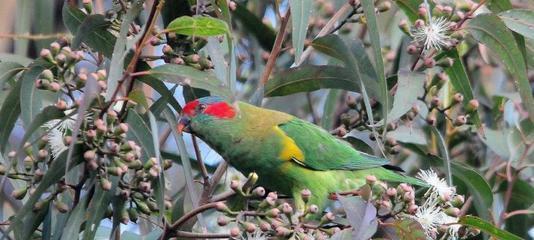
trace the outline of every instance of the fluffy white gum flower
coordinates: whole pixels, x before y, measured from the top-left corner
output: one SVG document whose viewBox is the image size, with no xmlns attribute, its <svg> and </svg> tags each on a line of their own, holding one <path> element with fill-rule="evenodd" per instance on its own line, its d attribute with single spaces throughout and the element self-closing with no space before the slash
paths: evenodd
<svg viewBox="0 0 534 240">
<path fill-rule="evenodd" d="M 449 32 L 451 29 L 451 24 L 443 17 L 432 19 L 422 26 L 412 28 L 411 33 L 414 40 L 413 41 L 418 43 L 423 46 L 424 50 L 427 51 L 431 49 L 441 50 L 441 48 L 450 46 L 451 37 L 449 36 Z"/>
<path fill-rule="evenodd" d="M 417 174 L 417 178 L 418 178 L 427 183 L 431 186 L 431 191 L 436 191 L 439 195 L 440 196 L 446 199 L 452 198 L 454 196 L 455 192 L 455 188 L 450 186 L 446 183 L 445 179 L 441 178 L 439 178 L 437 174 L 433 169 L 428 169 L 430 170 L 422 170 Z"/>
</svg>

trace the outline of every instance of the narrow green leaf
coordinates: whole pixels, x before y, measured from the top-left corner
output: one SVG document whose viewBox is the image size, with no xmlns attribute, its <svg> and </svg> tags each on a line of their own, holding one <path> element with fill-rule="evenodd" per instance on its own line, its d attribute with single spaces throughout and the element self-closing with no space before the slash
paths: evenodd
<svg viewBox="0 0 534 240">
<path fill-rule="evenodd" d="M 204 37 L 211 36 L 221 35 L 229 32 L 228 25 L 223 21 L 212 17 L 200 16 L 191 17 L 189 16 L 182 16 L 172 21 L 167 27 L 165 31 L 183 35 Z"/>
<path fill-rule="evenodd" d="M 177 122 L 175 117 L 171 110 L 167 108 L 163 111 L 163 115 L 167 122 L 172 132 L 171 132 L 178 146 L 179 152 L 180 152 L 181 164 L 183 167 L 183 173 L 185 177 L 188 196 L 189 196 L 191 203 L 194 208 L 198 207 L 199 203 L 199 196 L 195 188 L 194 184 L 194 179 L 192 174 L 192 170 L 191 163 L 188 158 L 185 143 L 183 139 L 181 134 L 176 131 Z M 198 215 L 199 222 L 201 226 L 205 226 L 203 219 L 201 214 Z"/>
<path fill-rule="evenodd" d="M 14 88 L 10 92 L 6 98 L 0 110 L 0 116 L 2 116 L 2 121 L 0 121 L 0 152 L 5 153 L 5 148 L 6 150 L 8 140 L 15 123 L 19 116 L 21 111 L 20 106 L 20 93 L 21 89 L 22 81 L 18 80 Z"/>
<path fill-rule="evenodd" d="M 158 80 L 171 83 L 178 84 L 185 86 L 190 86 L 194 88 L 198 88 L 203 89 L 209 91 L 212 95 L 216 95 L 227 98 L 229 99 L 232 95 L 230 91 L 227 86 L 219 81 L 211 72 L 201 71 L 196 69 L 192 67 L 174 64 L 165 64 L 149 70 L 150 75 Z"/>
<path fill-rule="evenodd" d="M 152 140 L 152 135 L 150 127 L 142 117 L 134 110 L 130 110 L 126 121 L 129 125 L 128 138 L 134 139 L 135 141 L 141 145 L 144 154 L 142 154 L 142 161 L 145 162 L 149 159 L 148 158 L 156 156 L 156 151 L 154 148 L 154 144 Z"/>
<path fill-rule="evenodd" d="M 261 19 L 248 10 L 243 4 L 236 2 L 236 9 L 231 13 L 243 26 L 248 32 L 254 36 L 262 48 L 267 51 L 271 52 L 276 36 L 275 31 L 270 27 L 263 23 Z"/>
<path fill-rule="evenodd" d="M 77 239 L 78 239 L 80 230 L 80 228 L 85 219 L 86 211 L 86 207 L 87 197 L 84 197 L 78 204 L 70 213 L 61 238 L 62 240 Z"/>
<path fill-rule="evenodd" d="M 408 18 L 409 18 L 410 22 L 414 22 L 419 18 L 418 15 L 418 11 L 419 5 L 424 1 L 420 0 L 396 0 L 394 1 L 397 5 L 405 14 Z"/>
<path fill-rule="evenodd" d="M 511 0 L 489 0 L 485 1 L 485 3 L 486 7 L 492 11 L 492 12 L 497 13 L 511 9 L 513 7 L 510 1 Z M 480 0 L 475 1 L 478 2 L 480 2 Z"/>
<path fill-rule="evenodd" d="M 335 118 L 334 114 L 342 91 L 333 89 L 331 90 L 330 90 L 326 98 L 325 105 L 324 103 L 323 110 L 323 115 L 321 119 L 321 125 L 324 129 L 329 130 L 333 127 Z"/>
<path fill-rule="evenodd" d="M 26 69 L 24 66 L 18 63 L 14 62 L 0 62 L 0 89 L 4 88 L 5 83 L 9 83 L 14 82 L 13 77 L 17 75 L 20 72 Z"/>
<path fill-rule="evenodd" d="M 439 131 L 435 126 L 431 126 L 430 129 L 431 127 L 432 132 L 437 139 L 438 141 L 439 148 L 444 160 L 443 163 L 444 163 L 444 167 L 446 174 L 447 178 L 446 179 L 449 186 L 452 186 L 452 178 L 451 165 L 451 161 L 449 156 L 448 147 L 442 135 Z"/>
<path fill-rule="evenodd" d="M 468 102 L 474 98 L 473 91 L 471 87 L 470 81 L 463 63 L 456 49 L 452 50 L 447 52 L 446 55 L 454 60 L 453 66 L 445 69 L 445 71 L 449 77 L 453 88 L 464 96 L 464 100 L 463 102 L 465 106 Z M 471 120 L 478 128 L 482 125 L 477 110 L 469 115 Z"/>
<path fill-rule="evenodd" d="M 451 165 L 452 174 L 464 183 L 469 191 L 469 195 L 473 196 L 474 202 L 474 206 L 477 212 L 482 218 L 490 220 L 491 218 L 487 209 L 491 209 L 493 202 L 493 194 L 491 188 L 486 180 L 480 175 L 478 171 L 474 169 L 463 164 L 453 162 Z"/>
<path fill-rule="evenodd" d="M 534 212 L 532 212 L 534 204 L 534 188 L 529 182 L 519 179 L 517 179 L 513 186 L 510 202 L 506 211 L 509 212 L 528 209 L 529 213 L 512 216 L 506 219 L 506 230 L 526 239 L 530 238 L 528 232 L 533 225 L 534 227 Z M 498 191 L 502 193 L 506 192 L 508 185 L 507 181 L 503 181 L 499 187 Z"/>
<path fill-rule="evenodd" d="M 515 235 L 504 230 L 502 230 L 490 223 L 486 221 L 475 216 L 464 216 L 460 218 L 459 223 L 465 226 L 473 227 L 489 234 L 497 239 L 516 240 L 521 240 L 521 238 Z"/>
<path fill-rule="evenodd" d="M 97 231 L 101 223 L 107 209 L 110 204 L 113 197 L 115 193 L 113 189 L 106 191 L 101 188 L 100 184 L 95 184 L 95 192 L 93 197 L 87 209 L 87 220 L 85 223 L 83 235 L 83 239 L 94 239 Z M 118 177 L 116 177 L 111 179 L 113 187 L 116 187 L 118 181 Z"/>
<path fill-rule="evenodd" d="M 522 57 L 521 53 L 513 35 L 506 27 L 502 21 L 495 15 L 491 14 L 480 14 L 470 21 L 467 28 L 475 39 L 486 46 L 498 55 L 512 76 L 520 94 L 523 105 L 525 106 L 531 120 L 534 121 L 534 99 L 527 75 L 525 63 Z"/>
<path fill-rule="evenodd" d="M 111 60 L 107 82 L 107 86 L 105 98 L 109 102 L 118 85 L 119 80 L 121 79 L 124 67 L 124 62 L 126 58 L 127 54 L 126 44 L 127 40 L 127 36 L 130 30 L 130 25 L 136 18 L 143 9 L 143 5 L 144 1 L 133 1 L 131 5 L 122 21 L 118 38 L 114 45 Z"/>
<path fill-rule="evenodd" d="M 343 67 L 325 65 L 321 66 L 307 65 L 302 65 L 295 68 L 291 68 L 278 74 L 268 82 L 265 87 L 265 96 L 271 97 L 276 96 L 283 96 L 301 92 L 308 92 L 326 88 L 343 89 L 351 91 L 361 91 L 358 76 L 354 76 L 351 70 Z"/>
<path fill-rule="evenodd" d="M 103 52 L 106 56 L 110 57 L 112 55 L 115 41 L 116 37 L 107 30 L 111 23 L 105 19 L 105 16 L 98 14 L 94 15 L 90 15 L 86 16 L 82 23 L 79 25 L 72 43 L 73 48 L 78 48 L 82 42 L 86 42 L 90 46 L 96 50 Z M 76 34 L 78 33 L 85 33 L 83 34 Z"/>
<path fill-rule="evenodd" d="M 0 62 L 13 62 L 18 63 L 24 66 L 26 66 L 32 63 L 34 60 L 30 58 L 23 56 L 14 54 L 6 53 L 0 53 Z"/>
<path fill-rule="evenodd" d="M 336 35 L 328 35 L 314 40 L 312 46 L 317 50 L 328 55 L 336 58 L 342 60 L 346 67 L 352 71 L 352 73 L 356 79 L 362 79 L 359 82 L 368 119 L 373 135 L 378 139 L 378 135 L 374 127 L 374 123 L 373 112 L 370 103 L 370 97 L 367 90 L 369 87 L 371 93 L 375 92 L 372 87 L 375 82 L 371 77 L 371 79 L 367 76 L 374 76 L 376 73 L 373 67 L 370 67 L 366 60 L 367 56 L 364 51 L 357 55 L 354 53 L 360 53 L 353 51 L 364 48 L 357 46 L 360 44 L 354 44 L 354 42 L 350 42 L 349 45 Z M 381 100 L 379 93 L 374 96 L 370 95 L 379 101 Z M 380 150 L 384 155 L 384 152 L 381 144 L 379 144 Z"/>
<path fill-rule="evenodd" d="M 112 33 L 107 30 L 109 24 L 103 15 L 92 15 L 88 16 L 76 6 L 72 6 L 66 2 L 63 7 L 62 13 L 63 21 L 68 30 L 75 36 L 79 37 L 73 42 L 73 47 L 77 47 L 82 41 L 92 48 L 103 53 L 106 57 L 111 58 L 113 51 L 116 38 Z M 78 31 L 86 33 L 77 35 Z"/>
<path fill-rule="evenodd" d="M 61 119 L 65 117 L 65 115 L 63 111 L 59 110 L 54 106 L 49 106 L 45 108 L 39 113 L 38 113 L 26 129 L 23 137 L 21 141 L 21 146 L 25 145 L 24 144 L 35 132 L 38 129 L 44 124 L 49 121 L 56 119 Z"/>
<path fill-rule="evenodd" d="M 512 9 L 498 14 L 508 28 L 530 39 L 534 39 L 534 11 L 527 9 Z"/>
<path fill-rule="evenodd" d="M 361 85 L 364 85 L 368 94 L 373 98 L 374 98 L 381 103 L 380 93 L 378 88 L 377 75 L 362 43 L 358 41 L 350 40 L 343 41 L 338 35 L 328 35 L 323 37 L 315 39 L 312 43 L 313 48 L 321 52 L 337 59 L 341 60 L 347 69 L 352 71 L 355 81 L 361 80 Z"/>
<path fill-rule="evenodd" d="M 306 38 L 306 35 L 308 27 L 309 17 L 311 13 L 313 5 L 313 1 L 309 0 L 289 0 L 290 7 L 292 16 L 291 15 L 292 27 L 292 43 L 295 50 L 295 62 L 300 62 L 300 58 L 302 54 L 304 46 L 304 42 Z"/>
<path fill-rule="evenodd" d="M 181 112 L 181 107 L 178 102 L 174 97 L 173 92 L 171 92 L 163 82 L 158 80 L 148 75 L 140 77 L 136 79 L 150 86 L 162 96 L 162 98 L 165 98 L 170 105 L 178 112 Z"/>
<path fill-rule="evenodd" d="M 35 82 L 39 77 L 43 70 L 51 66 L 50 64 L 44 61 L 36 61 L 30 65 L 28 70 L 24 72 L 21 76 L 20 81 L 22 81 L 20 100 L 21 106 L 24 106 L 24 111 L 22 111 L 21 117 L 25 127 L 29 126 L 33 119 L 40 111 L 43 105 L 43 101 L 48 97 L 54 94 L 50 93 L 52 92 L 40 90 L 35 87 Z"/>
<path fill-rule="evenodd" d="M 32 239 L 31 236 L 42 223 L 44 221 L 50 210 L 50 202 L 46 202 L 43 206 L 41 210 L 28 212 L 23 220 L 24 221 L 13 221 L 9 227 L 8 232 L 13 228 L 15 239 Z"/>
<path fill-rule="evenodd" d="M 383 59 L 382 56 L 381 42 L 379 33 L 379 29 L 376 16 L 374 2 L 373 0 L 362 0 L 361 2 L 363 9 L 367 22 L 367 28 L 369 33 L 372 49 L 373 49 L 375 62 L 374 66 L 378 77 L 378 82 L 380 90 L 380 101 L 383 105 L 382 110 L 383 114 L 384 122 L 388 123 L 389 99 L 389 95 L 387 83 L 385 76 Z M 383 135 L 385 136 L 386 132 L 386 128 L 383 129 Z"/>
<path fill-rule="evenodd" d="M 128 98 L 133 102 L 134 102 L 145 109 L 149 109 L 147 98 L 143 89 L 135 89 L 128 94 Z"/>
<path fill-rule="evenodd" d="M 153 147 L 155 151 L 155 156 L 159 163 L 159 166 L 161 166 L 161 170 L 155 184 L 154 190 L 156 201 L 159 207 L 159 217 L 164 217 L 165 205 L 164 206 L 165 186 L 165 177 L 163 168 L 164 164 L 159 149 L 160 149 L 158 133 L 158 126 L 155 117 L 151 112 L 147 112 L 148 116 L 151 130 L 152 136 Z"/>
</svg>

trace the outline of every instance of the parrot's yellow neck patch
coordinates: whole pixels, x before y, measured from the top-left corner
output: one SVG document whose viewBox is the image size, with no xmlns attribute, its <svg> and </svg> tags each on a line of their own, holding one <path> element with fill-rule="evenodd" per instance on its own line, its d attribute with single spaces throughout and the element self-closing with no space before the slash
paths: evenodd
<svg viewBox="0 0 534 240">
<path fill-rule="evenodd" d="M 296 144 L 294 140 L 286 135 L 284 131 L 277 126 L 273 127 L 273 128 L 275 132 L 281 139 L 282 149 L 279 154 L 279 158 L 283 160 L 289 161 L 293 159 L 296 159 L 300 161 L 304 161 L 304 155 L 302 151 Z"/>
</svg>

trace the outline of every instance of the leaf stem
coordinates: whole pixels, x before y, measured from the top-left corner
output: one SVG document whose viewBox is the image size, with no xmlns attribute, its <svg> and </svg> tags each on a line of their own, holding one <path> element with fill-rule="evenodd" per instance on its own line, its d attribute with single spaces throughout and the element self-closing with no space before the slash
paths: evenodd
<svg viewBox="0 0 534 240">
<path fill-rule="evenodd" d="M 286 30 L 289 20 L 291 14 L 290 9 L 288 9 L 285 15 L 286 16 L 281 17 L 281 23 L 279 31 L 277 34 L 273 47 L 266 64 L 265 70 L 264 70 L 260 79 L 260 84 L 257 89 L 260 89 L 260 85 L 261 86 L 266 84 L 273 69 L 275 64 L 275 61 L 279 54 L 283 43 L 283 41 L 286 35 Z"/>
</svg>

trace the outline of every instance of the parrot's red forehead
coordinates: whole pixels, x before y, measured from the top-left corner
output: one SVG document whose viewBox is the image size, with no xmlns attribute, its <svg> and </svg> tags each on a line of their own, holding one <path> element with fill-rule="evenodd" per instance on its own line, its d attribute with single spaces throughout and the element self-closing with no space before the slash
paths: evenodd
<svg viewBox="0 0 534 240">
<path fill-rule="evenodd" d="M 206 104 L 204 109 L 199 110 L 204 114 L 219 118 L 225 119 L 234 117 L 236 113 L 234 108 L 230 105 L 223 101 L 207 104 Z M 195 116 L 200 108 L 198 108 L 200 104 L 199 100 L 195 100 L 186 104 L 183 109 L 183 113 L 188 116 Z"/>
</svg>

